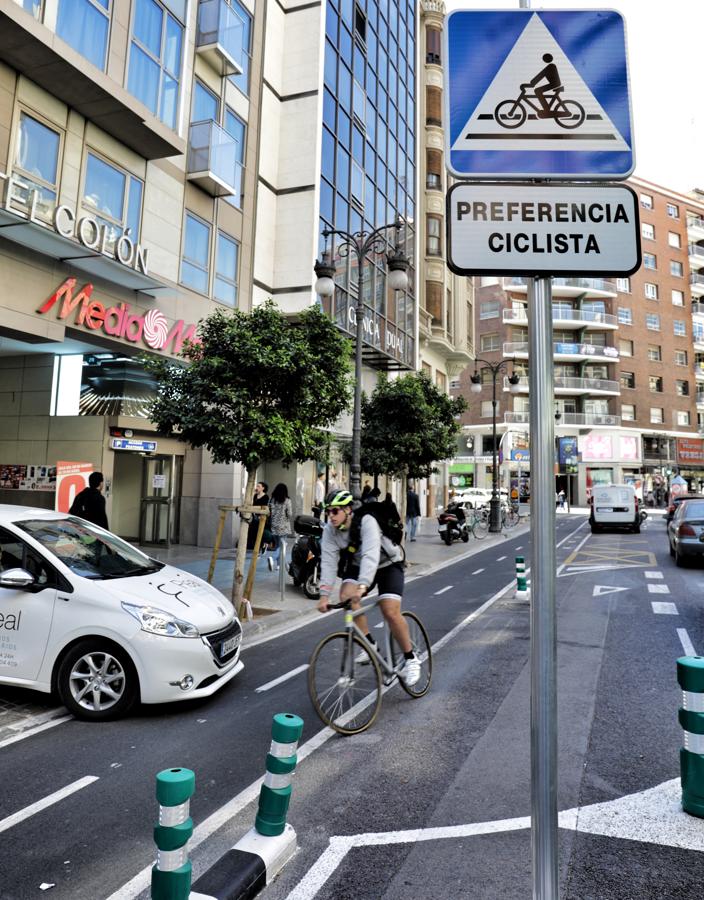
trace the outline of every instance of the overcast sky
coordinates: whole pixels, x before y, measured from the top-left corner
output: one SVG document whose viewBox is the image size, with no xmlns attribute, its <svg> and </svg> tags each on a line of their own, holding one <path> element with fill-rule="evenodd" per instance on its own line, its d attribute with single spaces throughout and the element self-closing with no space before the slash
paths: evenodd
<svg viewBox="0 0 704 900">
<path fill-rule="evenodd" d="M 616 9 L 625 17 L 635 136 L 636 176 L 684 193 L 695 187 L 704 188 L 704 58 L 701 50 L 704 33 L 704 0 L 615 0 L 611 2 L 589 4 L 572 0 L 545 0 L 531 3 L 531 9 Z M 518 0 L 487 0 L 481 3 L 470 0 L 445 0 L 447 12 L 457 9 L 519 9 Z"/>
</svg>

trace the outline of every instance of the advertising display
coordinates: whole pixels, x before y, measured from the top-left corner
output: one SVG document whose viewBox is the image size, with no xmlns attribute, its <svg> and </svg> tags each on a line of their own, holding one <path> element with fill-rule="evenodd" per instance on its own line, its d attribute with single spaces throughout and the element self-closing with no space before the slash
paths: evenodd
<svg viewBox="0 0 704 900">
<path fill-rule="evenodd" d="M 88 486 L 88 479 L 94 468 L 92 463 L 59 461 L 56 467 L 56 491 L 55 508 L 57 512 L 68 513 L 76 495 Z"/>
<path fill-rule="evenodd" d="M 51 491 L 56 490 L 56 467 L 43 465 L 0 465 L 0 489 Z"/>
</svg>

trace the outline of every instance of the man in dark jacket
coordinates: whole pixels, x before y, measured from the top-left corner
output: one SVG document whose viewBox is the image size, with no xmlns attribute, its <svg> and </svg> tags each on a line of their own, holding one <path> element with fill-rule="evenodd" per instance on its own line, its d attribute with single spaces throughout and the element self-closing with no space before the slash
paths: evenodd
<svg viewBox="0 0 704 900">
<path fill-rule="evenodd" d="M 415 541 L 417 526 L 421 513 L 419 497 L 412 485 L 409 485 L 407 492 L 406 513 L 406 531 L 410 537 L 410 541 Z"/>
<path fill-rule="evenodd" d="M 108 529 L 108 522 L 106 512 L 106 500 L 102 493 L 104 478 L 102 472 L 92 472 L 89 477 L 89 486 L 79 493 L 75 498 L 69 512 L 72 515 L 78 516 L 104 529 Z"/>
</svg>

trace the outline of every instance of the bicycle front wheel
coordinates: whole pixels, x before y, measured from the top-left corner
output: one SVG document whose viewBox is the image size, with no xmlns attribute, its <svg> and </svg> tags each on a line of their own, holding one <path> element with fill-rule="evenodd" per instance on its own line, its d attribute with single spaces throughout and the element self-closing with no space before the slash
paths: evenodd
<svg viewBox="0 0 704 900">
<path fill-rule="evenodd" d="M 429 689 L 432 677 L 432 653 L 427 633 L 421 621 L 417 615 L 408 611 L 403 611 L 402 614 L 408 626 L 413 651 L 421 662 L 421 674 L 419 680 L 412 686 L 407 685 L 400 675 L 398 680 L 406 693 L 415 698 L 425 695 Z M 392 635 L 391 644 L 392 665 L 396 666 L 405 655 Z"/>
<path fill-rule="evenodd" d="M 378 663 L 358 637 L 345 632 L 338 632 L 325 637 L 315 649 L 310 661 L 308 673 L 308 685 L 310 697 L 314 707 L 321 720 L 340 734 L 349 735 L 356 734 L 369 728 L 376 718 L 382 701 L 382 677 Z"/>
<path fill-rule="evenodd" d="M 481 540 L 487 535 L 489 526 L 487 521 L 483 519 L 478 519 L 473 523 L 472 530 L 473 535 L 477 540 Z"/>
<path fill-rule="evenodd" d="M 515 100 L 504 100 L 497 105 L 494 112 L 495 121 L 502 127 L 509 129 L 515 129 L 519 127 L 526 121 L 527 115 L 525 108 L 521 103 Z"/>
</svg>

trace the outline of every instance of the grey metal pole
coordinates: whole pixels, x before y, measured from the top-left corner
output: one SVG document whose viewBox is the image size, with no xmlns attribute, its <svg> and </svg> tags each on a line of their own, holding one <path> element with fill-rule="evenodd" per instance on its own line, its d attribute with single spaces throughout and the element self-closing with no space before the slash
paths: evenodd
<svg viewBox="0 0 704 900">
<path fill-rule="evenodd" d="M 553 407 L 554 385 L 551 282 L 548 277 L 528 281 L 530 408 L 530 446 L 532 568 L 531 611 L 531 817 L 533 900 L 555 900 L 559 897 L 558 876 L 557 756 L 557 706 L 555 576 L 556 568 L 554 478 L 554 424 Z"/>
<path fill-rule="evenodd" d="M 355 372 L 352 439 L 350 473 L 350 491 L 356 501 L 361 498 L 361 405 L 362 383 L 362 355 L 364 310 L 363 293 L 363 267 L 365 263 L 366 249 L 366 244 L 360 252 L 357 247 L 358 269 L 358 293 L 356 305 L 356 327 Z"/>
<path fill-rule="evenodd" d="M 497 412 L 496 387 L 497 377 L 501 369 L 501 365 L 491 368 L 492 374 L 492 494 L 490 502 L 490 517 L 489 532 L 494 533 L 501 533 L 501 524 L 500 503 L 498 491 L 498 474 L 497 470 L 498 462 L 498 456 L 496 443 L 497 433 Z"/>
</svg>

